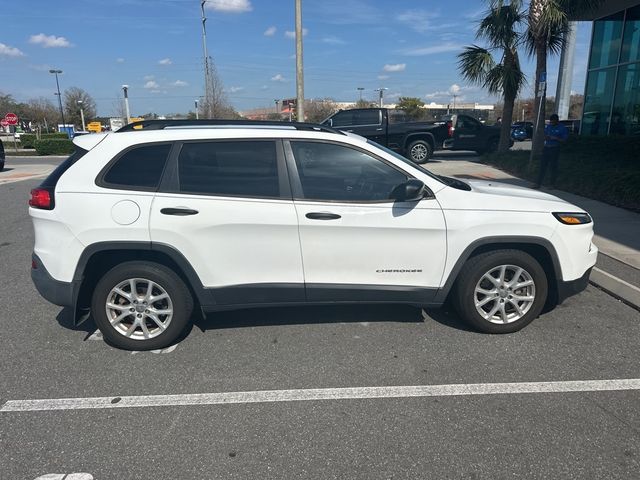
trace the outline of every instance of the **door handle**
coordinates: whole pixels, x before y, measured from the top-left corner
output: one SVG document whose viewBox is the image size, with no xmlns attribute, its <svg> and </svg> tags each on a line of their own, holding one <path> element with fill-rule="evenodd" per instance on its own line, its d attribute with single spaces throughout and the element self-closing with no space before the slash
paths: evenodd
<svg viewBox="0 0 640 480">
<path fill-rule="evenodd" d="M 307 219 L 320 220 L 331 220 L 340 219 L 341 217 L 340 215 L 328 212 L 310 212 L 305 215 Z"/>
<path fill-rule="evenodd" d="M 165 215 L 184 216 L 195 215 L 199 213 L 197 210 L 181 207 L 174 208 L 164 208 L 159 211 Z"/>
</svg>

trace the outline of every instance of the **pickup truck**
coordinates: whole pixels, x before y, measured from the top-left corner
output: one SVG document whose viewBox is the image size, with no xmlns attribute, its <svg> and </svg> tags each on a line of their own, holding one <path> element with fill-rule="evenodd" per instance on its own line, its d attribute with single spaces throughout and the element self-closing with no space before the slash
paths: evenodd
<svg viewBox="0 0 640 480">
<path fill-rule="evenodd" d="M 441 121 L 429 122 L 409 122 L 404 111 L 382 108 L 365 108 L 363 109 L 340 110 L 321 123 L 340 130 L 355 133 L 398 152 L 416 163 L 425 163 L 430 159 L 434 151 L 443 149 L 462 150 L 472 150 L 482 153 L 497 149 L 501 129 L 496 126 L 486 126 L 471 116 L 458 114 L 444 116 Z"/>
</svg>

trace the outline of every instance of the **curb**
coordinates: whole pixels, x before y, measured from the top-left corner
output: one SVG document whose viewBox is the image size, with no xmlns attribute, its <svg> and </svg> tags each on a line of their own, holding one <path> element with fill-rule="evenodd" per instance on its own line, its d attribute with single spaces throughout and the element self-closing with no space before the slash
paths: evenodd
<svg viewBox="0 0 640 480">
<path fill-rule="evenodd" d="M 629 283 L 602 270 L 596 267 L 593 267 L 590 277 L 590 282 L 607 292 L 629 304 L 637 309 L 640 309 L 640 288 Z"/>
</svg>

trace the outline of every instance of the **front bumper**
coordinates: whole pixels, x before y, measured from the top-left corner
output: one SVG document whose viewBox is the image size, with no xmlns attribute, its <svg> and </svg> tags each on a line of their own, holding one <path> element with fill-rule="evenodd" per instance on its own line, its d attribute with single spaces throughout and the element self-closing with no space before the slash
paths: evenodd
<svg viewBox="0 0 640 480">
<path fill-rule="evenodd" d="M 589 268 L 584 274 L 583 276 L 575 280 L 569 281 L 558 281 L 557 285 L 558 297 L 558 304 L 562 303 L 566 299 L 581 292 L 587 288 L 589 281 L 589 279 L 592 268 Z"/>
<path fill-rule="evenodd" d="M 50 302 L 56 305 L 62 306 L 75 307 L 75 298 L 76 286 L 74 282 L 64 282 L 54 279 L 49 273 L 37 255 L 33 254 L 32 259 L 33 263 L 31 271 L 32 280 L 40 295 Z"/>
</svg>

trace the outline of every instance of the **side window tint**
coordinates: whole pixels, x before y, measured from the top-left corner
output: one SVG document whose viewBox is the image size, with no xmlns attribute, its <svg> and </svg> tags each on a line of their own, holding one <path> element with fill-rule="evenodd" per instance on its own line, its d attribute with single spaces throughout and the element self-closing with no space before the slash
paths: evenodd
<svg viewBox="0 0 640 480">
<path fill-rule="evenodd" d="M 280 197 L 277 164 L 276 144 L 272 141 L 224 141 L 222 142 L 209 142 L 187 143 L 182 146 L 178 161 L 178 169 L 180 190 L 186 193 L 256 197 Z"/>
<path fill-rule="evenodd" d="M 380 111 L 376 109 L 370 110 L 364 110 L 356 111 L 354 115 L 354 125 L 378 125 L 381 123 L 380 118 Z"/>
<path fill-rule="evenodd" d="M 369 155 L 352 148 L 328 143 L 291 141 L 291 144 L 305 199 L 337 201 L 367 202 L 388 200 L 393 189 L 408 179 L 406 175 L 385 163 Z"/>
<path fill-rule="evenodd" d="M 160 145 L 149 145 L 138 147 L 128 151 L 121 157 L 116 162 L 104 176 L 104 182 L 110 186 L 116 188 L 120 186 L 127 188 L 130 187 L 137 187 L 147 189 L 152 189 L 158 187 L 171 148 L 171 144 L 162 144 Z"/>
<path fill-rule="evenodd" d="M 343 126 L 349 126 L 353 125 L 353 112 L 349 111 L 344 111 L 335 115 L 332 119 L 332 126 L 336 127 Z"/>
</svg>

